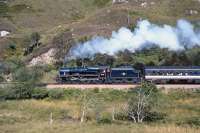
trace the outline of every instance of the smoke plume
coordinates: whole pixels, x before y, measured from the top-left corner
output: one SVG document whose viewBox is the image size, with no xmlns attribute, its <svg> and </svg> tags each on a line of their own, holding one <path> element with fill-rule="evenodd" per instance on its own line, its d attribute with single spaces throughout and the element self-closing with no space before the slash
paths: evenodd
<svg viewBox="0 0 200 133">
<path fill-rule="evenodd" d="M 69 51 L 68 57 L 75 58 L 93 57 L 94 55 L 98 53 L 103 54 L 114 55 L 120 51 L 128 50 L 132 52 L 134 52 L 144 47 L 150 47 L 151 45 L 155 45 L 160 47 L 161 48 L 167 48 L 170 50 L 182 50 L 186 47 L 190 48 L 196 45 L 200 45 L 200 31 L 195 31 L 194 26 L 189 22 L 185 20 L 178 20 L 177 23 L 176 27 L 173 27 L 169 25 L 162 25 L 162 26 L 150 23 L 148 20 L 142 20 L 137 23 L 136 27 L 133 32 L 129 29 L 124 27 L 120 28 L 117 32 L 113 30 L 112 36 L 109 38 L 99 37 L 95 37 L 88 41 L 87 42 L 78 44 Z"/>
</svg>

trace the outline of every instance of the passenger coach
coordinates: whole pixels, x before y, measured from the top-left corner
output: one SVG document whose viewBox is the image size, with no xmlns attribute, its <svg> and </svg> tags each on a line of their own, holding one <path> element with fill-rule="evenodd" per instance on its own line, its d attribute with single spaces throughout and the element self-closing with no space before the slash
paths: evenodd
<svg viewBox="0 0 200 133">
<path fill-rule="evenodd" d="M 200 67 L 198 66 L 184 67 L 186 66 L 156 66 L 154 67 L 145 67 L 145 80 L 150 81 L 156 83 L 190 83 L 200 83 Z"/>
</svg>

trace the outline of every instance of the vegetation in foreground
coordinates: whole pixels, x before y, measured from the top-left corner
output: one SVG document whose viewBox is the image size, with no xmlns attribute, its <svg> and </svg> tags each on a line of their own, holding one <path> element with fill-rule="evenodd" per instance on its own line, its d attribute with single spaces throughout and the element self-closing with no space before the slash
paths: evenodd
<svg viewBox="0 0 200 133">
<path fill-rule="evenodd" d="M 152 85 L 144 84 L 142 89 L 140 88 L 127 91 L 113 90 L 101 90 L 97 89 L 87 90 L 70 90 L 58 89 L 54 90 L 38 89 L 34 89 L 33 98 L 23 98 L 20 100 L 2 100 L 0 103 L 0 128 L 1 132 L 13 132 L 18 133 L 27 132 L 25 133 L 34 132 L 40 132 L 44 133 L 55 132 L 94 132 L 98 133 L 107 132 L 114 132 L 119 133 L 123 132 L 148 133 L 154 132 L 155 133 L 168 132 L 185 133 L 189 132 L 194 133 L 198 133 L 200 130 L 200 118 L 199 120 L 200 113 L 199 106 L 200 95 L 199 91 L 190 92 L 176 91 L 166 92 L 158 90 Z M 139 104 L 143 98 L 144 106 L 139 105 L 142 108 L 141 113 L 146 118 L 141 121 L 134 120 L 133 116 L 137 117 L 136 115 L 132 115 L 139 109 L 134 106 Z"/>
</svg>

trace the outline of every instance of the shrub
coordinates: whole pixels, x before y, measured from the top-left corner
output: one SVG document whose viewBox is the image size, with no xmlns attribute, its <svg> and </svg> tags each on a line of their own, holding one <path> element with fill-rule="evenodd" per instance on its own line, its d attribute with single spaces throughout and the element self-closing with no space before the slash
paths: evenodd
<svg viewBox="0 0 200 133">
<path fill-rule="evenodd" d="M 128 113 L 122 112 L 118 112 L 117 114 L 116 112 L 114 116 L 116 120 L 126 121 L 130 119 L 129 118 L 127 114 Z"/>
<path fill-rule="evenodd" d="M 153 122 L 157 121 L 162 120 L 166 117 L 166 114 L 165 113 L 155 112 L 149 112 L 149 113 L 145 119 L 144 120 L 148 122 Z"/>
<path fill-rule="evenodd" d="M 9 9 L 8 4 L 5 2 L 1 2 L 0 0 L 0 16 L 6 16 L 7 12 L 8 14 Z"/>
<path fill-rule="evenodd" d="M 200 117 L 193 117 L 188 119 L 184 122 L 187 124 L 191 126 L 196 126 L 200 127 Z"/>
<path fill-rule="evenodd" d="M 1 100 L 5 100 L 10 99 L 8 100 L 17 99 L 27 99 L 31 98 L 32 88 L 28 87 L 30 86 L 26 84 L 16 84 L 14 85 L 8 85 L 0 88 L 0 98 Z"/>
<path fill-rule="evenodd" d="M 48 97 L 48 91 L 46 89 L 40 88 L 37 88 L 33 89 L 31 96 L 32 94 L 32 98 L 37 99 L 43 99 L 47 97 Z"/>
<path fill-rule="evenodd" d="M 15 13 L 17 13 L 22 11 L 28 9 L 27 7 L 31 8 L 30 7 L 30 6 L 23 4 L 17 4 L 19 5 L 14 5 L 9 8 L 9 11 Z"/>
<path fill-rule="evenodd" d="M 82 93 L 81 90 L 73 89 L 69 89 L 71 90 L 64 90 L 63 92 L 65 97 L 70 99 L 71 98 L 78 98 L 81 94 Z"/>
<path fill-rule="evenodd" d="M 64 91 L 62 90 L 50 90 L 48 93 L 49 98 L 56 99 L 61 99 L 64 95 Z"/>
<path fill-rule="evenodd" d="M 99 93 L 100 92 L 99 88 L 96 88 L 92 91 L 95 93 Z"/>
<path fill-rule="evenodd" d="M 94 0 L 94 4 L 99 7 L 103 7 L 111 1 L 112 0 Z"/>
<path fill-rule="evenodd" d="M 4 100 L 7 99 L 8 95 L 8 89 L 6 89 L 2 87 L 0 89 L 0 100 Z"/>
<path fill-rule="evenodd" d="M 8 45 L 9 49 L 10 49 L 14 51 L 15 49 L 16 51 L 16 44 L 12 44 L 14 43 L 10 44 L 9 43 L 9 47 Z"/>
<path fill-rule="evenodd" d="M 47 97 L 48 97 L 48 91 L 46 89 L 40 88 L 36 88 L 32 89 L 31 87 L 31 89 L 25 85 L 12 85 L 14 86 L 9 86 L 1 87 L 0 90 L 0 100 L 6 100 L 23 99 L 28 99 L 32 98 L 37 99 L 43 99 Z"/>
<path fill-rule="evenodd" d="M 193 126 L 200 127 L 200 118 L 198 117 L 190 117 L 192 118 L 188 118 L 184 120 L 177 122 L 178 125 L 186 125 Z"/>
<path fill-rule="evenodd" d="M 111 124 L 112 122 L 111 118 L 105 117 L 101 117 L 103 118 L 99 118 L 97 121 L 98 124 Z"/>
<path fill-rule="evenodd" d="M 170 98 L 174 100 L 187 99 L 191 97 L 194 97 L 195 95 L 195 93 L 191 92 L 178 91 L 174 91 L 174 92 L 169 93 Z"/>
<path fill-rule="evenodd" d="M 8 95 L 12 96 L 9 98 L 14 99 L 27 99 L 31 98 L 31 94 L 33 90 L 32 84 L 28 83 L 23 83 L 21 84 L 17 84 L 12 86 L 11 89 L 11 93 Z"/>
</svg>

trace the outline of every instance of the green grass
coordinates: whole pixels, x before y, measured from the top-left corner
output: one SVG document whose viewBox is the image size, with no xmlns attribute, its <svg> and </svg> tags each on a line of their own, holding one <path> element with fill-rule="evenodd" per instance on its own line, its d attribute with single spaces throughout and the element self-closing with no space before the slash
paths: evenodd
<svg viewBox="0 0 200 133">
<path fill-rule="evenodd" d="M 189 132 L 196 133 L 200 130 L 199 124 L 199 120 L 200 110 L 199 111 L 200 102 L 199 104 L 200 97 L 199 93 L 194 92 L 190 92 L 174 91 L 167 94 L 163 93 L 159 100 L 162 104 L 156 107 L 156 110 L 167 115 L 163 120 L 151 123 L 146 123 L 137 125 L 129 121 L 122 121 L 108 122 L 108 119 L 111 119 L 111 115 L 113 106 L 115 106 L 116 111 L 121 108 L 132 94 L 128 91 L 108 90 L 101 90 L 95 89 L 90 91 L 91 95 L 98 95 L 104 100 L 101 113 L 102 121 L 100 122 L 106 122 L 103 124 L 99 124 L 95 122 L 94 113 L 90 110 L 87 115 L 90 120 L 83 124 L 79 124 L 80 112 L 80 105 L 78 101 L 83 92 L 79 90 L 63 90 L 64 97 L 60 100 L 56 100 L 49 98 L 42 100 L 24 100 L 0 101 L 0 129 L 2 133 L 7 132 L 11 132 L 20 133 L 24 132 L 28 133 L 39 132 L 45 133 L 54 132 L 71 132 L 75 133 L 84 132 L 98 133 L 109 132 L 114 132 L 118 133 L 122 132 L 145 133 L 168 133 L 172 132 L 181 133 L 185 133 Z M 50 117 L 51 112 L 53 115 L 53 125 L 49 125 Z"/>
</svg>

